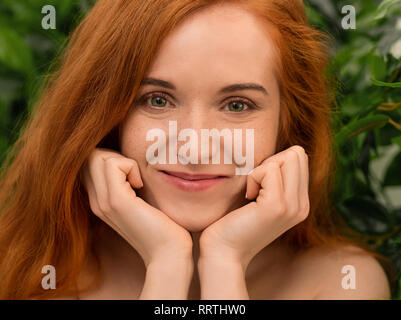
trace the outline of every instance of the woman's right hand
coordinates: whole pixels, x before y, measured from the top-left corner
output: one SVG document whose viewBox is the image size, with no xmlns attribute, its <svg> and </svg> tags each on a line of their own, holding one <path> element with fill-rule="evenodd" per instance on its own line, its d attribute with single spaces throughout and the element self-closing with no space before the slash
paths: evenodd
<svg viewBox="0 0 401 320">
<path fill-rule="evenodd" d="M 127 158 L 111 149 L 95 148 L 86 161 L 82 169 L 81 176 L 89 197 L 90 206 L 94 214 L 100 218 L 117 232 L 139 253 L 147 267 L 152 263 L 162 265 L 169 261 L 192 261 L 192 239 L 190 234 L 187 230 L 180 226 L 159 210 L 153 207 L 137 196 L 134 190 L 143 187 L 143 184 L 138 166 L 135 160 Z"/>
</svg>

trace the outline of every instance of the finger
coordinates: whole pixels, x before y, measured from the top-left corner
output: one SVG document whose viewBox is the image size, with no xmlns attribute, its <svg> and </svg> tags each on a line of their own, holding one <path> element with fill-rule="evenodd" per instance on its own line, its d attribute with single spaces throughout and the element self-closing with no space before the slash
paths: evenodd
<svg viewBox="0 0 401 320">
<path fill-rule="evenodd" d="M 85 182 L 91 209 L 94 214 L 109 225 L 114 229 L 117 231 L 117 227 L 100 208 L 99 202 L 97 197 L 96 190 L 92 177 L 88 174 L 87 170 L 84 175 L 85 177 Z"/>
<path fill-rule="evenodd" d="M 303 148 L 294 148 L 294 150 L 298 152 L 299 157 L 300 175 L 300 184 L 299 199 L 301 208 L 308 208 L 308 212 L 309 210 L 309 166 L 308 162 L 309 162 L 308 156 Z"/>
<path fill-rule="evenodd" d="M 252 200 L 256 198 L 259 192 L 260 186 L 258 182 L 257 175 L 259 175 L 259 167 L 258 167 L 249 172 L 247 176 L 246 187 L 246 193 L 245 197 L 250 200 Z"/>
<path fill-rule="evenodd" d="M 104 161 L 106 161 L 111 158 L 115 158 L 122 161 L 129 166 L 127 166 L 120 168 L 121 171 L 122 169 L 125 174 L 125 179 L 129 181 L 130 185 L 131 185 L 135 188 L 139 188 L 138 189 L 143 187 L 143 182 L 141 177 L 139 168 L 137 163 L 135 160 L 124 157 L 124 156 L 113 153 L 108 154 L 106 153 L 103 157 Z M 127 167 L 127 170 L 123 169 Z"/>
<path fill-rule="evenodd" d="M 284 191 L 283 186 L 282 178 L 281 174 L 280 163 L 276 161 L 269 161 L 263 163 L 263 165 L 259 166 L 252 171 L 248 176 L 247 185 L 247 194 L 249 199 L 253 199 L 260 196 L 262 201 L 266 196 L 277 200 Z M 262 190 L 264 192 L 261 194 Z"/>
<path fill-rule="evenodd" d="M 88 171 L 84 171 L 85 182 L 91 209 L 95 215 L 107 224 L 117 232 L 125 239 L 128 241 L 128 238 L 124 232 L 109 218 L 107 214 L 104 214 L 100 208 L 93 180 L 92 181 L 92 176 L 88 174 Z"/>
<path fill-rule="evenodd" d="M 299 205 L 300 179 L 299 157 L 297 152 L 293 150 L 288 150 L 286 154 L 286 159 L 282 167 L 282 173 L 284 189 L 284 195 L 286 202 L 286 206 L 290 212 L 295 213 L 295 211 L 298 211 Z"/>
<path fill-rule="evenodd" d="M 281 165 L 285 162 L 286 158 L 286 154 L 290 148 L 288 148 L 267 158 L 263 161 L 262 161 L 261 165 L 262 165 L 270 161 L 275 161 L 279 163 Z"/>
<path fill-rule="evenodd" d="M 108 216 L 108 215 L 103 213 L 99 208 L 99 206 L 93 182 L 89 175 L 88 174 L 87 187 L 88 196 L 89 200 L 91 209 L 94 214 L 101 220 L 108 225 L 119 234 L 129 243 L 130 243 L 130 239 L 129 238 Z"/>
<path fill-rule="evenodd" d="M 97 202 L 101 211 L 104 213 L 110 210 L 109 205 L 107 200 L 108 198 L 108 190 L 104 170 L 104 163 L 103 159 L 95 150 L 94 153 L 90 156 L 88 161 L 90 178 L 93 182 L 93 184 L 96 195 Z"/>
<path fill-rule="evenodd" d="M 131 203 L 130 200 L 134 200 L 136 197 L 135 191 L 133 190 L 131 185 L 129 181 L 127 181 L 127 177 L 130 173 L 131 170 L 135 170 L 134 160 L 126 158 L 114 158 L 113 157 L 105 159 L 105 173 L 106 181 L 108 188 L 108 193 L 109 197 L 108 200 L 111 206 L 114 208 L 118 207 L 122 204 L 127 203 Z M 133 187 L 136 188 L 140 187 L 143 185 L 138 185 L 138 181 L 141 182 L 141 180 L 133 181 L 134 185 Z"/>
<path fill-rule="evenodd" d="M 248 176 L 252 174 L 254 170 L 261 167 L 263 168 L 264 164 L 268 163 L 269 162 L 274 161 L 278 162 L 282 167 L 286 161 L 287 157 L 287 153 L 291 150 L 298 152 L 299 154 L 304 153 L 305 153 L 303 148 L 299 145 L 295 145 L 291 147 L 273 155 L 265 159 L 259 166 L 248 174 Z M 251 200 L 257 197 L 258 193 L 259 193 L 260 185 L 256 183 L 255 179 L 253 179 L 247 178 L 247 187 L 246 198 Z M 282 179 L 283 183 L 284 185 L 284 179 L 283 181 Z M 302 180 L 304 183 L 306 182 Z M 259 168 L 258 171 L 260 170 Z"/>
<path fill-rule="evenodd" d="M 264 176 L 264 165 L 272 161 L 278 162 L 280 166 L 283 164 L 285 159 L 283 153 L 284 151 L 281 152 L 267 158 L 258 166 L 254 169 L 249 172 L 247 178 L 246 199 L 252 200 L 256 198 L 258 196 L 261 185 L 263 174 Z"/>
<path fill-rule="evenodd" d="M 128 174 L 127 178 L 131 185 L 136 188 L 142 188 L 143 186 L 143 180 L 142 180 L 140 172 L 139 167 L 136 161 L 133 160 L 133 165 L 131 168 L 131 169 Z"/>
<path fill-rule="evenodd" d="M 307 198 L 308 202 L 309 200 L 309 159 L 307 154 L 305 152 L 304 158 L 305 159 L 301 160 L 301 170 L 303 174 L 302 185 L 301 184 L 302 194 L 302 198 Z"/>
</svg>

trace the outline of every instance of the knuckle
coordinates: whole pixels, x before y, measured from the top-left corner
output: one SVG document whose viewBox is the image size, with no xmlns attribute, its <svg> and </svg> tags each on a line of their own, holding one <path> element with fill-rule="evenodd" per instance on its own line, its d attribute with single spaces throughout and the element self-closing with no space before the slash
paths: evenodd
<svg viewBox="0 0 401 320">
<path fill-rule="evenodd" d="M 287 153 L 287 157 L 291 158 L 292 159 L 297 159 L 298 155 L 297 151 L 296 151 L 293 149 L 289 149 Z"/>
<path fill-rule="evenodd" d="M 295 145 L 290 148 L 296 152 L 300 152 L 300 154 L 304 154 L 304 153 L 306 154 L 305 150 L 302 146 L 298 145 Z"/>
<path fill-rule="evenodd" d="M 93 161 L 97 159 L 100 155 L 100 151 L 96 148 L 89 154 L 88 159 L 88 163 L 93 163 Z"/>
<path fill-rule="evenodd" d="M 280 163 L 278 161 L 274 160 L 270 160 L 266 162 L 263 166 L 265 170 L 274 170 L 279 168 L 280 167 Z"/>
<path fill-rule="evenodd" d="M 84 164 L 85 169 L 91 172 L 92 169 L 100 162 L 101 158 L 101 152 L 96 149 L 94 149 L 90 154 L 85 162 L 85 166 Z"/>
<path fill-rule="evenodd" d="M 137 167 L 138 169 L 138 164 L 136 160 L 127 158 L 133 166 Z"/>
<path fill-rule="evenodd" d="M 110 157 L 110 158 L 105 159 L 105 164 L 110 167 L 114 167 L 119 163 L 119 159 L 118 159 L 114 157 Z"/>
</svg>

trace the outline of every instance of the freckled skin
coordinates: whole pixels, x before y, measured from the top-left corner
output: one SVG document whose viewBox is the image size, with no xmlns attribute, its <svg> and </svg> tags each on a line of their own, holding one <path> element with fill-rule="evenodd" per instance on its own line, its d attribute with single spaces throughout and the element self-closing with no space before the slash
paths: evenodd
<svg viewBox="0 0 401 320">
<path fill-rule="evenodd" d="M 213 8 L 190 17 L 174 30 L 163 42 L 145 76 L 172 82 L 177 90 L 168 89 L 152 85 L 142 86 L 137 96 L 139 98 L 146 94 L 155 93 L 157 97 L 148 97 L 141 103 L 137 103 L 127 116 L 120 129 L 120 142 L 122 154 L 137 161 L 145 187 L 138 193 L 145 201 L 159 209 L 187 230 L 195 232 L 202 230 L 229 212 L 245 204 L 246 176 L 235 175 L 236 164 L 194 164 L 149 165 L 146 159 L 146 150 L 155 141 L 146 141 L 146 134 L 150 129 L 159 128 L 166 132 L 168 144 L 168 129 L 169 121 L 177 121 L 178 129 L 190 128 L 196 131 L 200 138 L 200 129 L 243 129 L 242 149 L 245 156 L 245 129 L 254 129 L 254 167 L 258 166 L 263 160 L 274 154 L 279 121 L 280 100 L 278 82 L 275 76 L 275 68 L 278 58 L 275 53 L 275 46 L 266 26 L 253 15 L 244 10 L 230 6 L 217 9 Z M 165 169 L 196 174 L 229 174 L 230 178 L 210 189 L 200 192 L 190 192 L 177 189 L 163 179 L 156 169 Z M 217 93 L 223 87 L 239 83 L 256 83 L 267 89 L 268 95 L 252 90 L 230 92 L 222 94 Z M 244 111 L 232 111 L 229 106 L 233 102 L 246 104 Z M 161 91 L 168 94 L 166 98 L 158 98 Z M 185 143 L 178 141 L 178 148 Z M 252 101 L 258 108 L 252 108 Z"/>
<path fill-rule="evenodd" d="M 268 226 L 260 218 L 264 212 L 271 219 L 274 210 L 258 211 L 254 221 L 247 216 L 257 211 L 246 210 L 253 206 L 249 203 L 243 211 L 230 221 L 234 215 L 222 216 L 244 204 L 246 176 L 234 176 L 235 164 L 201 165 L 149 165 L 146 160 L 146 149 L 155 142 L 146 141 L 146 134 L 150 129 L 159 128 L 167 133 L 170 120 L 177 121 L 179 130 L 189 128 L 196 130 L 199 136 L 200 129 L 255 129 L 254 176 L 260 163 L 274 154 L 278 130 L 280 105 L 278 85 L 274 69 L 278 62 L 274 45 L 270 36 L 271 30 L 246 11 L 228 5 L 217 8 L 213 7 L 189 17 L 166 38 L 145 76 L 169 81 L 177 87 L 176 91 L 154 86 L 141 87 L 138 97 L 151 93 L 156 95 L 162 91 L 168 94 L 167 100 L 147 98 L 145 102 L 138 103 L 127 116 L 120 129 L 120 144 L 123 155 L 137 161 L 144 184 L 144 189 L 137 189 L 137 193 L 146 201 L 167 215 L 178 224 L 190 231 L 192 236 L 194 269 L 187 297 L 186 264 L 181 261 L 179 265 L 173 263 L 168 257 L 148 272 L 139 253 L 112 228 L 105 227 L 96 243 L 104 275 L 100 286 L 91 292 L 79 294 L 81 299 L 138 299 L 148 292 L 148 297 L 160 296 L 160 292 L 166 296 L 193 299 L 220 297 L 263 299 L 389 299 L 390 295 L 384 272 L 375 259 L 366 260 L 343 248 L 331 251 L 326 248 L 314 248 L 298 253 L 277 241 L 270 243 L 252 259 L 245 273 L 238 271 L 236 261 L 229 260 L 219 252 L 217 264 L 210 260 L 197 266 L 200 259 L 200 236 L 220 226 L 214 240 L 223 234 L 233 243 L 238 239 L 270 237 L 275 228 L 265 231 Z M 228 180 L 209 190 L 198 192 L 183 191 L 165 182 L 157 169 L 195 173 L 232 175 Z M 265 87 L 269 95 L 251 91 L 240 91 L 218 95 L 219 89 L 230 84 L 255 82 Z M 345 265 L 354 265 L 357 271 L 357 290 L 343 290 L 341 286 L 342 277 L 341 268 Z M 229 102 L 244 98 L 252 101 L 260 107 L 235 113 L 226 111 Z M 77 283 L 82 284 L 94 274 L 89 267 Z M 143 227 L 150 242 L 158 232 L 150 232 Z M 167 105 L 163 109 L 151 107 L 151 102 L 156 105 Z M 132 219 L 134 226 L 144 226 L 136 220 Z M 239 250 L 238 242 L 229 248 Z M 255 224 L 249 233 L 250 228 L 255 220 L 262 222 Z M 286 177 L 295 177 L 292 170 Z M 295 162 L 282 172 L 288 172 Z M 165 223 L 162 229 L 168 229 L 169 224 Z M 265 188 L 272 193 L 276 188 Z M 268 177 L 272 178 L 274 172 L 270 171 Z M 256 247 L 248 243 L 247 249 Z M 180 243 L 175 236 L 174 243 Z M 145 286 L 154 290 L 146 291 Z"/>
</svg>

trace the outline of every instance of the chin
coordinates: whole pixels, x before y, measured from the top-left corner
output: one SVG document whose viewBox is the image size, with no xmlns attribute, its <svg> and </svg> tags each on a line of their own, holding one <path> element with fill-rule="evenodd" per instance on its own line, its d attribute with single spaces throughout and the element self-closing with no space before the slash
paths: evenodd
<svg viewBox="0 0 401 320">
<path fill-rule="evenodd" d="M 222 204 L 216 205 L 212 205 L 192 203 L 183 203 L 179 204 L 167 203 L 160 203 L 159 209 L 168 216 L 176 223 L 184 228 L 190 232 L 197 232 L 202 231 L 209 226 L 224 216 L 228 211 L 228 205 Z"/>
</svg>

